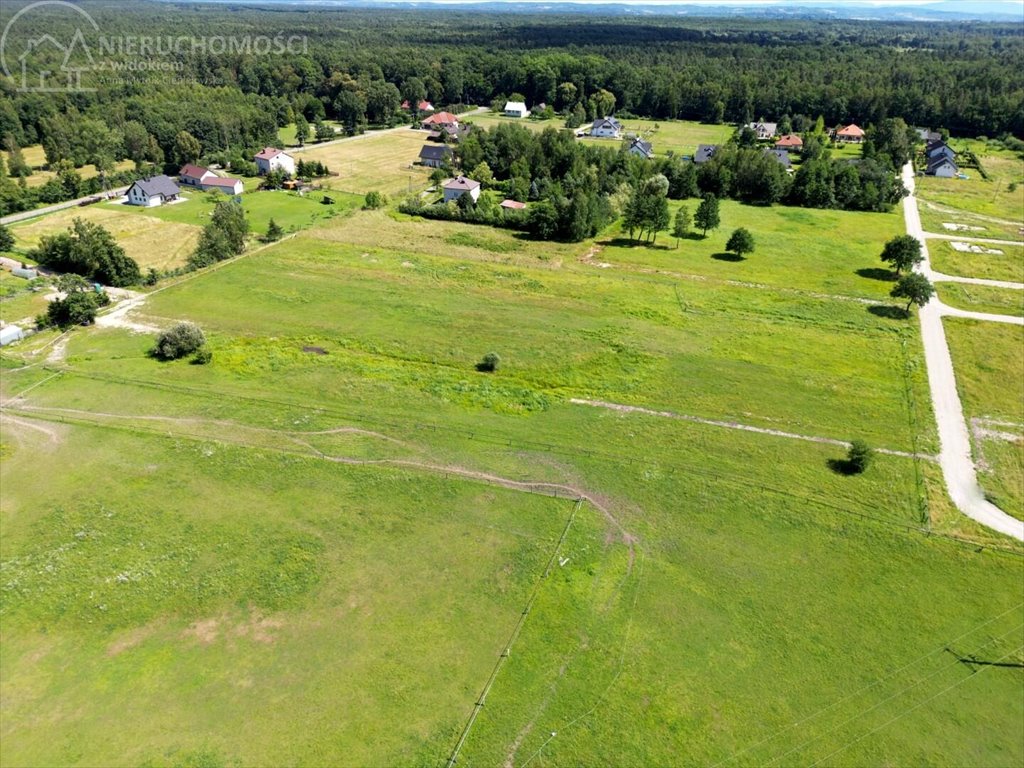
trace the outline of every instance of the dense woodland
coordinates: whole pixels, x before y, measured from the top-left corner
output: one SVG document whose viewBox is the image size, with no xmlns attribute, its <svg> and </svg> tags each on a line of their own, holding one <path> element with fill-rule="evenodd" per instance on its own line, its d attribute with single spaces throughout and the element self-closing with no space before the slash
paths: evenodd
<svg viewBox="0 0 1024 768">
<path fill-rule="evenodd" d="M 809 130 L 819 115 L 830 125 L 850 120 L 868 126 L 896 116 L 913 125 L 946 128 L 960 135 L 1024 135 L 1024 44 L 1018 26 L 994 24 L 925 24 L 648 18 L 636 20 L 501 14 L 487 15 L 450 12 L 236 7 L 138 2 L 127 6 L 87 0 L 83 3 L 107 37 L 138 34 L 167 39 L 209 35 L 309 39 L 301 50 L 263 54 L 186 48 L 146 58 L 173 65 L 175 71 L 98 73 L 95 92 L 63 94 L 17 92 L 15 79 L 0 79 L 0 137 L 8 151 L 0 185 L 0 208 L 8 212 L 68 197 L 83 189 L 69 167 L 90 164 L 108 170 L 116 160 L 132 159 L 140 173 L 201 159 L 244 167 L 255 148 L 276 142 L 276 129 L 298 118 L 312 124 L 329 117 L 353 130 L 409 119 L 399 108 L 401 100 L 427 98 L 436 105 L 489 104 L 519 93 L 531 106 L 543 102 L 578 122 L 602 113 L 740 123 L 759 118 L 789 120 L 796 131 Z M 41 142 L 51 168 L 64 174 L 41 191 L 28 190 L 15 181 L 27 172 L 17 148 Z M 9 46 L 42 31 L 60 35 L 62 21 L 48 17 L 38 30 L 20 22 Z M 805 196 L 804 201 L 834 197 L 835 178 L 851 171 L 818 163 L 815 178 L 829 176 L 834 192 Z M 768 190 L 735 197 L 763 201 L 782 199 L 790 190 Z M 0 24 L 22 5 L 4 3 Z M 857 197 L 844 181 L 843 204 Z M 849 207 L 874 208 L 862 201 Z"/>
</svg>

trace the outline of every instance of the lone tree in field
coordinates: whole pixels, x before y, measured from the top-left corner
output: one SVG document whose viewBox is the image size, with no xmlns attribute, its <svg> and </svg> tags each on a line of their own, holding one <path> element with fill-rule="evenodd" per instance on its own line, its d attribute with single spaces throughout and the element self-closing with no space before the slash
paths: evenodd
<svg viewBox="0 0 1024 768">
<path fill-rule="evenodd" d="M 701 228 L 703 236 L 706 237 L 707 231 L 717 229 L 720 224 L 719 200 L 712 194 L 707 194 L 698 207 L 694 218 L 694 222 L 696 226 Z"/>
<path fill-rule="evenodd" d="M 280 240 L 284 234 L 284 230 L 276 222 L 272 217 L 269 222 L 267 231 L 264 239 L 268 242 L 274 242 Z"/>
<path fill-rule="evenodd" d="M 205 343 L 205 336 L 199 327 L 191 323 L 182 322 L 173 326 L 159 335 L 155 346 L 152 351 L 153 356 L 163 360 L 175 360 L 197 352 Z"/>
<path fill-rule="evenodd" d="M 310 127 L 308 122 L 302 114 L 296 116 L 295 123 L 296 140 L 299 146 L 304 146 L 309 136 L 310 131 Z"/>
<path fill-rule="evenodd" d="M 861 474 L 866 470 L 870 463 L 873 456 L 873 451 L 864 440 L 853 440 L 848 450 L 847 462 L 847 466 L 852 474 Z"/>
<path fill-rule="evenodd" d="M 676 249 L 678 249 L 680 239 L 688 236 L 692 220 L 688 207 L 684 205 L 679 208 L 675 216 L 672 235 L 676 240 Z"/>
<path fill-rule="evenodd" d="M 904 271 L 910 271 L 923 260 L 920 241 L 916 237 L 909 235 L 898 235 L 887 242 L 881 255 L 881 260 L 891 265 L 898 276 Z"/>
<path fill-rule="evenodd" d="M 897 283 L 889 295 L 895 298 L 904 298 L 908 300 L 905 310 L 909 316 L 911 306 L 915 304 L 920 307 L 926 305 L 935 293 L 934 285 L 923 275 L 916 273 L 910 273 L 899 278 Z"/>
<path fill-rule="evenodd" d="M 732 234 L 727 242 L 726 249 L 742 257 L 747 253 L 753 252 L 755 245 L 754 239 L 751 233 L 745 228 L 738 228 Z"/>
</svg>

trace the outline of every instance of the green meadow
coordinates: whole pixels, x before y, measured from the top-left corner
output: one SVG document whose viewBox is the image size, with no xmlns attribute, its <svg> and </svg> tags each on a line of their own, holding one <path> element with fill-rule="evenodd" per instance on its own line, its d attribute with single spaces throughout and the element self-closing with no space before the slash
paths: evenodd
<svg viewBox="0 0 1024 768">
<path fill-rule="evenodd" d="M 938 449 L 917 323 L 892 312 L 879 252 L 902 225 L 901 216 L 723 205 L 720 231 L 640 247 L 615 228 L 584 244 L 538 243 L 514 232 L 355 209 L 359 199 L 339 196 L 337 215 L 271 214 L 304 228 L 293 237 L 152 293 L 131 318 L 161 327 L 186 317 L 204 328 L 213 360 L 205 366 L 151 359 L 152 336 L 115 328 L 75 329 L 57 345 L 44 333 L 4 355 L 1 518 L 0 761 L 6 765 L 445 765 L 459 744 L 458 765 L 1014 765 L 1024 760 L 1020 669 L 963 662 L 1024 662 L 1024 548 L 976 526 L 950 507 L 934 457 Z M 1022 422 L 1017 394 L 999 386 L 1019 371 L 1017 328 L 983 329 L 984 339 L 952 337 L 960 323 L 947 321 L 957 368 L 988 365 L 960 379 L 967 412 Z M 858 437 L 881 449 L 862 476 L 843 473 L 844 442 Z M 753 231 L 758 247 L 741 262 L 724 251 L 729 232 L 741 225 Z M 155 210 L 181 223 L 199 224 L 203 200 Z M 1005 469 L 997 498 L 1021 471 L 996 450 L 986 455 Z M 245 194 L 247 204 L 290 201 L 286 193 Z M 475 370 L 488 351 L 502 357 L 494 374 Z"/>
<path fill-rule="evenodd" d="M 1018 245 L 980 244 L 983 248 L 1002 251 L 1000 254 L 965 252 L 955 250 L 948 241 L 938 240 L 931 240 L 928 245 L 930 261 L 934 269 L 940 272 L 957 276 L 1009 281 L 1024 283 L 1024 248 Z"/>
</svg>

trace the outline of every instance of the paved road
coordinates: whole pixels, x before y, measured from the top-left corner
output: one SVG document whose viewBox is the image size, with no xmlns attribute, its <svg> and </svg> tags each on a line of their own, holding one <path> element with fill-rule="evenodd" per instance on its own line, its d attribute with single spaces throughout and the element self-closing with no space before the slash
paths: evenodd
<svg viewBox="0 0 1024 768">
<path fill-rule="evenodd" d="M 40 216 L 78 206 L 83 202 L 99 196 L 98 194 L 94 194 L 44 207 L 12 214 L 6 217 L 0 218 L 0 224 L 6 225 L 15 223 Z M 129 186 L 123 186 L 110 191 L 109 197 L 118 197 L 125 194 Z"/>
<path fill-rule="evenodd" d="M 956 386 L 955 374 L 941 318 L 951 309 L 935 298 L 919 312 L 930 389 L 940 440 L 939 460 L 950 497 L 961 512 L 988 528 L 1024 541 L 1024 523 L 1008 515 L 986 499 L 978 481 L 972 456 L 969 432 Z M 927 245 L 914 195 L 915 181 L 912 164 L 908 163 L 904 168 L 903 181 L 910 193 L 903 203 L 907 232 L 921 241 L 925 258 L 918 270 L 931 280 L 933 275 L 927 253 Z"/>
</svg>

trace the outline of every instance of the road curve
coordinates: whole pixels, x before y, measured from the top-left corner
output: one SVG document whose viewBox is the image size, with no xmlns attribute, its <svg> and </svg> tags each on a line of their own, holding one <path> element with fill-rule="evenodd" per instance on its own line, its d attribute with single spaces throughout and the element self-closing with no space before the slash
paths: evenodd
<svg viewBox="0 0 1024 768">
<path fill-rule="evenodd" d="M 984 526 L 1024 542 L 1024 522 L 1011 517 L 986 499 L 978 482 L 972 455 L 968 428 L 957 389 L 953 365 L 941 319 L 950 310 L 936 298 L 919 311 L 929 386 L 940 439 L 939 461 L 950 497 L 961 512 Z M 926 237 L 921 225 L 915 190 L 915 178 L 912 164 L 908 162 L 903 171 L 903 182 L 910 194 L 904 201 L 904 212 L 907 231 L 921 242 L 924 260 L 917 270 L 931 280 L 932 272 L 928 258 Z"/>
</svg>

